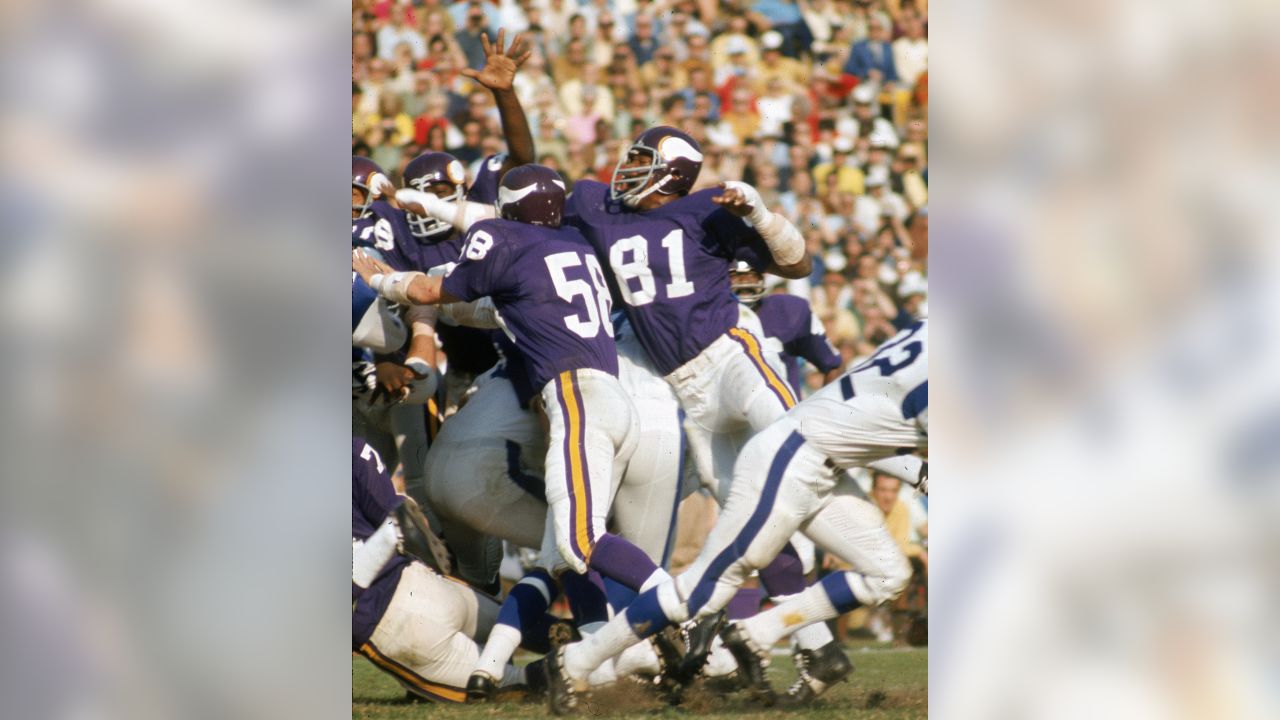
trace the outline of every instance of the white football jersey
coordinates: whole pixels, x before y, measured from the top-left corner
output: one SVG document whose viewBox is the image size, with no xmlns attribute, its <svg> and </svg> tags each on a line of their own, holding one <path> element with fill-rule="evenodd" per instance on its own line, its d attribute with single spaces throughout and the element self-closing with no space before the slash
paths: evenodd
<svg viewBox="0 0 1280 720">
<path fill-rule="evenodd" d="M 793 408 L 787 415 L 797 423 L 799 433 L 843 470 L 904 452 L 928 450 L 928 362 L 927 319 L 906 328 L 879 347 L 873 355 L 848 370 L 839 378 Z"/>
</svg>

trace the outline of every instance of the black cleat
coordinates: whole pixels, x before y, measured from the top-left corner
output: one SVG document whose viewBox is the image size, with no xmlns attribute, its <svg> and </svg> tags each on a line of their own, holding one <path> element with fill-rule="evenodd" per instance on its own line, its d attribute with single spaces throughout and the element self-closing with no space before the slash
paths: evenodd
<svg viewBox="0 0 1280 720">
<path fill-rule="evenodd" d="M 807 705 L 835 684 L 847 678 L 854 669 L 852 663 L 835 640 L 815 650 L 801 649 L 793 654 L 798 677 L 783 698 L 785 705 L 792 706 Z"/>
<path fill-rule="evenodd" d="M 526 678 L 526 683 L 525 690 L 528 697 L 535 698 L 541 698 L 545 696 L 547 691 L 547 677 L 545 663 L 544 659 L 538 659 L 525 666 Z"/>
<path fill-rule="evenodd" d="M 555 623 L 549 633 L 552 651 L 545 656 L 545 667 L 547 694 L 549 708 L 554 715 L 566 715 L 574 713 L 578 708 L 579 700 L 573 681 L 566 673 L 563 666 L 564 654 L 564 647 L 572 638 L 571 627 L 564 623 Z"/>
<path fill-rule="evenodd" d="M 467 701 L 471 703 L 483 703 L 492 702 L 496 694 L 496 683 L 488 674 L 476 672 L 469 677 L 466 687 L 466 693 Z"/>
<path fill-rule="evenodd" d="M 766 672 L 768 652 L 758 648 L 738 623 L 734 622 L 725 626 L 720 632 L 720 636 L 726 647 L 733 655 L 738 665 L 738 674 L 741 684 L 749 693 L 753 701 L 757 702 L 766 707 L 772 707 L 777 701 L 776 695 L 769 683 Z"/>
<path fill-rule="evenodd" d="M 684 657 L 674 673 L 675 677 L 685 686 L 691 684 L 701 673 L 711 651 L 713 642 L 725 620 L 723 611 L 701 619 L 689 625 L 685 630 L 684 635 L 686 650 Z"/>
<path fill-rule="evenodd" d="M 680 704 L 687 681 L 680 675 L 680 669 L 685 657 L 685 649 L 683 637 L 678 627 L 670 625 L 652 637 L 661 667 L 656 683 L 657 689 L 665 701 L 672 705 Z"/>
<path fill-rule="evenodd" d="M 704 689 L 711 693 L 718 695 L 729 695 L 743 689 L 738 670 L 734 671 L 726 675 L 706 678 L 703 682 Z"/>
</svg>

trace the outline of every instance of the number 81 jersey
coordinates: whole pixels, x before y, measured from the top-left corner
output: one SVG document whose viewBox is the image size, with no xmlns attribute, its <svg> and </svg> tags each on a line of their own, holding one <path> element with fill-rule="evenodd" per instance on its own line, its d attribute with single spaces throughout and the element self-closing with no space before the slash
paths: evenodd
<svg viewBox="0 0 1280 720">
<path fill-rule="evenodd" d="M 797 432 L 841 468 L 860 466 L 882 458 L 928 448 L 928 320 L 922 320 L 900 332 L 877 349 L 875 353 L 790 410 L 786 418 L 797 423 Z"/>
<path fill-rule="evenodd" d="M 622 304 L 635 332 L 661 375 L 667 375 L 691 360 L 738 323 L 738 304 L 729 284 L 728 270 L 732 261 L 741 259 L 760 271 L 769 265 L 772 257 L 758 233 L 746 223 L 711 201 L 721 191 L 707 188 L 651 210 L 636 211 L 609 200 L 606 184 L 582 179 L 575 184 L 565 210 L 565 222 L 578 228 L 591 244 L 609 273 L 614 298 Z"/>
</svg>

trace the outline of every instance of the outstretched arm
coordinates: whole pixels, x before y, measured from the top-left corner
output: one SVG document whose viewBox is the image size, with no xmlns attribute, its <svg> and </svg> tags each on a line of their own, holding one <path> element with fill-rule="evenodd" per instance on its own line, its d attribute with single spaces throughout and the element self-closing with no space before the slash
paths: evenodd
<svg viewBox="0 0 1280 720">
<path fill-rule="evenodd" d="M 442 290 L 442 276 L 429 276 L 420 272 L 395 272 L 388 266 L 373 258 L 358 248 L 353 251 L 353 270 L 359 273 L 368 285 L 388 300 L 402 305 L 424 305 L 457 302 L 460 298 L 455 298 Z"/>
<path fill-rule="evenodd" d="M 404 188 L 397 191 L 395 196 L 400 207 L 407 211 L 419 215 L 431 217 L 447 222 L 460 231 L 465 232 L 477 221 L 497 217 L 493 205 L 471 201 L 455 202 L 442 199 L 432 194 L 409 188 Z"/>
<path fill-rule="evenodd" d="M 499 113 L 508 148 L 508 156 L 498 174 L 499 178 L 512 167 L 535 162 L 535 147 L 528 121 L 513 87 L 513 81 L 518 68 L 530 57 L 532 50 L 527 47 L 522 34 L 517 34 L 509 47 L 504 49 L 504 30 L 499 30 L 496 40 L 492 45 L 485 35 L 480 35 L 487 61 L 480 71 L 468 68 L 461 70 L 462 74 L 475 80 L 489 89 L 493 94 Z"/>
<path fill-rule="evenodd" d="M 783 215 L 769 211 L 759 194 L 751 185 L 736 181 L 721 183 L 725 190 L 721 195 L 714 197 L 713 201 L 739 217 L 747 219 L 761 236 L 769 250 L 774 261 L 766 271 L 786 278 L 806 278 L 812 271 L 812 260 L 807 250 L 803 237 L 795 226 Z"/>
</svg>

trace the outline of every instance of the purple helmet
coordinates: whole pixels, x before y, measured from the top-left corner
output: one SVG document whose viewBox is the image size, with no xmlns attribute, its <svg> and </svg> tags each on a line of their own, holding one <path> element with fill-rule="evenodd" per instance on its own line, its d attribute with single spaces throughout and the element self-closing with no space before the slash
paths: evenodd
<svg viewBox="0 0 1280 720">
<path fill-rule="evenodd" d="M 403 173 L 405 186 L 430 194 L 434 185 L 447 185 L 453 188 L 452 194 L 442 197 L 453 202 L 462 202 L 466 193 L 465 170 L 461 162 L 448 153 L 429 151 L 414 158 L 405 167 Z M 408 212 L 408 223 L 414 236 L 420 239 L 430 239 L 445 235 L 452 231 L 452 225 L 436 218 L 419 216 Z"/>
<path fill-rule="evenodd" d="M 730 266 L 729 275 L 732 289 L 739 301 L 749 306 L 753 306 L 764 296 L 766 288 L 763 274 L 752 268 L 746 261 L 738 261 Z"/>
<path fill-rule="evenodd" d="M 560 226 L 566 194 L 566 186 L 560 175 L 549 168 L 535 164 L 527 164 L 510 169 L 502 179 L 498 190 L 498 197 L 495 203 L 499 217 L 520 222 L 556 228 Z"/>
<path fill-rule="evenodd" d="M 696 180 L 702 165 L 703 157 L 698 142 L 689 135 L 670 126 L 657 126 L 644 131 L 631 145 L 615 167 L 611 182 L 611 198 L 633 207 L 650 194 L 679 195 L 688 193 Z M 635 160 L 636 156 L 647 157 L 649 161 L 647 165 L 624 167 L 629 161 Z"/>
<path fill-rule="evenodd" d="M 362 191 L 364 195 L 363 203 L 359 205 L 353 204 L 352 211 L 358 216 L 363 216 L 368 210 L 373 201 L 377 199 L 382 193 L 390 188 L 391 184 L 384 171 L 373 161 L 368 158 L 360 156 L 352 156 L 352 186 Z"/>
</svg>

